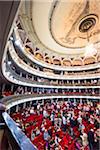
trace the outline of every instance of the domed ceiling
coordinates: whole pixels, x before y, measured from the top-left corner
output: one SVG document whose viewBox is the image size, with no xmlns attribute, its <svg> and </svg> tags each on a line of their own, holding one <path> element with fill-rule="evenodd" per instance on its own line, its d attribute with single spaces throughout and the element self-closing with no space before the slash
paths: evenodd
<svg viewBox="0 0 100 150">
<path fill-rule="evenodd" d="M 22 23 L 30 38 L 33 43 L 35 42 L 35 44 L 43 46 L 43 50 L 48 50 L 56 52 L 63 54 L 76 54 L 83 55 L 84 53 L 84 48 L 87 46 L 88 42 L 93 43 L 95 47 L 98 51 L 99 47 L 100 37 L 100 1 L 98 0 L 75 0 L 51 1 L 38 1 L 35 0 L 31 1 L 23 2 L 20 13 L 20 17 L 22 21 Z"/>
<path fill-rule="evenodd" d="M 74 2 L 72 0 L 69 2 L 58 2 L 54 8 L 51 16 L 50 25 L 50 29 L 53 39 L 59 44 L 64 47 L 69 48 L 80 48 L 84 47 L 87 43 L 87 31 L 91 42 L 94 43 L 98 42 L 98 41 L 97 37 L 100 31 L 99 28 L 100 24 L 99 19 L 100 12 L 99 5 L 97 5 L 96 1 L 87 1 L 83 0 Z"/>
</svg>

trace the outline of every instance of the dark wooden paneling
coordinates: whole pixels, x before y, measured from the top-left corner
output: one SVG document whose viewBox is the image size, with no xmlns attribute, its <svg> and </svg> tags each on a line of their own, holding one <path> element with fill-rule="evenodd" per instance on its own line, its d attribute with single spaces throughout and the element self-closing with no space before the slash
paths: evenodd
<svg viewBox="0 0 100 150">
<path fill-rule="evenodd" d="M 20 3 L 20 0 L 15 1 L 13 0 L 7 1 L 4 0 L 0 1 L 0 78 L 4 78 L 2 76 L 1 66 L 1 62 L 4 50 L 8 35 L 12 25 L 14 19 Z M 1 83 L 1 79 L 0 81 Z"/>
</svg>

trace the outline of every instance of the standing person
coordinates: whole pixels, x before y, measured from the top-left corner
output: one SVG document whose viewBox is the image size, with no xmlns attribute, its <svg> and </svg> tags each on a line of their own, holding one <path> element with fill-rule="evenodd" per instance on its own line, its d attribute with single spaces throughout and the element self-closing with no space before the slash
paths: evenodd
<svg viewBox="0 0 100 150">
<path fill-rule="evenodd" d="M 50 117 L 52 124 L 52 126 L 54 126 L 55 116 L 54 112 L 52 112 Z"/>
<path fill-rule="evenodd" d="M 86 133 L 85 134 L 84 130 L 82 130 L 82 135 L 80 136 L 82 139 L 82 144 L 84 148 L 88 145 L 88 137 Z"/>
<path fill-rule="evenodd" d="M 94 150 L 93 146 L 94 148 L 94 133 L 93 129 L 89 129 L 91 130 L 88 132 L 88 138 L 89 146 L 90 150 Z"/>
<path fill-rule="evenodd" d="M 48 113 L 45 108 L 43 111 L 43 117 L 46 118 L 48 117 Z"/>
<path fill-rule="evenodd" d="M 66 117 L 63 115 L 62 118 L 63 129 L 64 133 L 66 131 L 67 123 Z"/>
<path fill-rule="evenodd" d="M 34 131 L 32 129 L 31 136 L 31 141 L 33 141 L 35 137 L 36 136 Z"/>
<path fill-rule="evenodd" d="M 59 145 L 59 144 L 61 140 L 58 134 L 56 134 L 55 138 L 55 142 L 56 146 Z"/>
<path fill-rule="evenodd" d="M 47 129 L 45 129 L 43 136 L 43 137 L 45 141 L 49 141 L 50 137 L 50 136 Z"/>
</svg>

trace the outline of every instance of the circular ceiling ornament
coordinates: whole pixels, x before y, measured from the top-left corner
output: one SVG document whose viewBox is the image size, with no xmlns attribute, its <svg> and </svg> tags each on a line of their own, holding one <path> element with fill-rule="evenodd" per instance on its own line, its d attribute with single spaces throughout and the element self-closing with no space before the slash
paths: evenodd
<svg viewBox="0 0 100 150">
<path fill-rule="evenodd" d="M 84 17 L 81 21 L 79 25 L 79 31 L 83 33 L 88 32 L 90 30 L 96 25 L 98 17 L 97 16 L 92 14 L 91 16 L 91 14 L 89 15 Z"/>
<path fill-rule="evenodd" d="M 89 31 L 88 35 L 89 39 L 90 42 L 94 44 L 98 47 L 100 40 L 100 2 L 98 2 L 98 0 L 93 1 L 89 1 L 89 7 L 87 7 L 87 1 L 82 0 L 76 1 L 78 0 L 69 0 L 71 1 L 67 1 L 61 2 L 63 1 L 57 1 L 57 3 L 50 1 L 49 3 L 47 2 L 44 3 L 35 1 L 31 3 L 29 1 L 29 4 L 27 8 L 25 6 L 27 5 L 25 1 L 25 4 L 22 8 L 20 14 L 21 21 L 27 34 L 28 34 L 29 38 L 33 43 L 35 46 L 39 48 L 39 51 L 44 54 L 45 52 L 51 55 L 52 55 L 52 51 L 53 53 L 63 57 L 69 57 L 73 58 L 79 55 L 80 56 L 84 57 L 85 48 L 87 45 L 87 32 L 85 31 Z M 27 18 L 28 16 L 29 20 L 28 22 Z M 80 31 L 82 29 L 82 32 Z"/>
</svg>

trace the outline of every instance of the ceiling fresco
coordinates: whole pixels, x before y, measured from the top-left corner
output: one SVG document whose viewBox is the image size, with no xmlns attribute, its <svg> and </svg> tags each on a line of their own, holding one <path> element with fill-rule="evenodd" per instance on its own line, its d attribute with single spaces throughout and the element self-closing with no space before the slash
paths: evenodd
<svg viewBox="0 0 100 150">
<path fill-rule="evenodd" d="M 84 55 L 85 49 L 86 45 L 87 46 L 88 42 L 94 44 L 95 48 L 97 48 L 97 50 L 99 50 L 100 44 L 100 14 L 100 1 L 98 0 L 74 0 L 50 1 L 38 1 L 35 0 L 31 1 L 23 2 L 20 13 L 20 17 L 25 30 L 26 30 L 31 41 L 39 46 L 44 50 L 54 51 L 55 52 L 63 54 L 72 55 L 70 54 L 75 55 L 75 54 L 80 55 Z"/>
<path fill-rule="evenodd" d="M 63 2 L 59 1 L 54 8 L 52 12 L 50 24 L 51 28 L 50 28 L 52 36 L 57 43 L 65 47 L 70 48 L 79 48 L 86 46 L 87 42 L 87 31 L 88 33 L 88 37 L 90 41 L 90 42 L 94 43 L 99 42 L 100 36 L 100 19 L 99 21 L 100 15 L 100 2 L 97 3 L 97 1 L 88 1 L 84 0 L 72 1 L 72 0 L 69 2 Z"/>
</svg>

